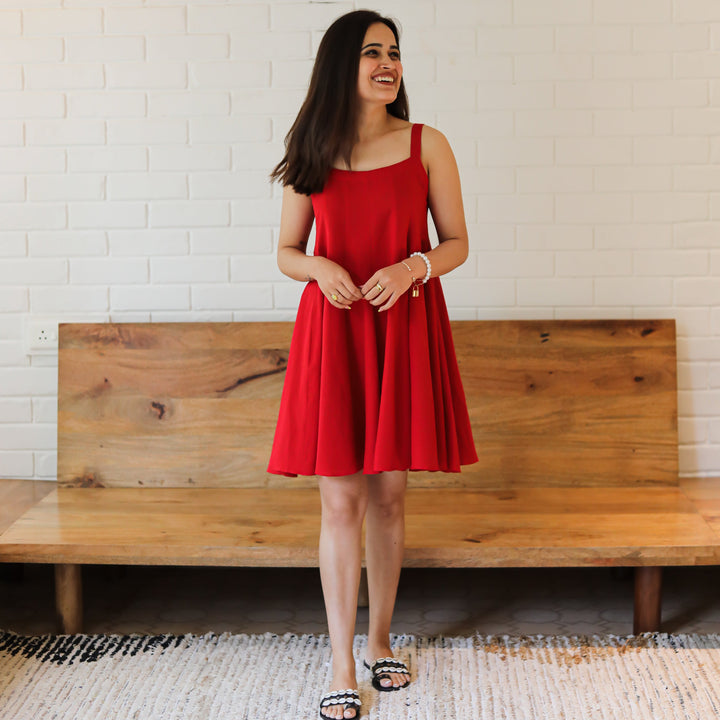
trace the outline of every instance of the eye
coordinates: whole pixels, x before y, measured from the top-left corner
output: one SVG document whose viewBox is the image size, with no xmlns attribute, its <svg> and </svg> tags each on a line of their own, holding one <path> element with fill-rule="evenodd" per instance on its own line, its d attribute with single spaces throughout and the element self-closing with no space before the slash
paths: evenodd
<svg viewBox="0 0 720 720">
<path fill-rule="evenodd" d="M 378 54 L 376 49 L 368 49 L 364 54 L 364 55 L 369 56 L 375 56 Z"/>
<path fill-rule="evenodd" d="M 393 60 L 400 60 L 400 53 L 397 51 L 391 51 L 390 56 Z"/>
</svg>

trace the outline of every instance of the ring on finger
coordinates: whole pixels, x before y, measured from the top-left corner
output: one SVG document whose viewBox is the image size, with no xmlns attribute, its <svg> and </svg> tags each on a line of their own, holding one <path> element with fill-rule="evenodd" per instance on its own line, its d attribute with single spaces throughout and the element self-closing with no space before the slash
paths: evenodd
<svg viewBox="0 0 720 720">
<path fill-rule="evenodd" d="M 332 293 L 331 296 L 332 300 L 336 302 L 339 300 L 338 295 L 334 293 Z"/>
<path fill-rule="evenodd" d="M 381 293 L 384 289 L 382 285 L 378 282 L 375 287 L 379 289 L 379 290 Z"/>
</svg>

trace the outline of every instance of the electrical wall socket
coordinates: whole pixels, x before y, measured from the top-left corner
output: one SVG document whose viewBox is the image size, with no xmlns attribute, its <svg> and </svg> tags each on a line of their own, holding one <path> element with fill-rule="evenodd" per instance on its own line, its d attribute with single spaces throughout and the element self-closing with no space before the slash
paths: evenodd
<svg viewBox="0 0 720 720">
<path fill-rule="evenodd" d="M 58 351 L 58 319 L 30 317 L 27 321 L 26 326 L 25 340 L 26 352 L 30 355 L 43 355 L 56 354 Z"/>
</svg>

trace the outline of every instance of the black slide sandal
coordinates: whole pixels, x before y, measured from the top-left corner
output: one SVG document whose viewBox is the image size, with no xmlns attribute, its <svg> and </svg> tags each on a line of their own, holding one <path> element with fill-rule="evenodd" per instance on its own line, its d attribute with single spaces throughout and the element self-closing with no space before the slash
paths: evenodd
<svg viewBox="0 0 720 720">
<path fill-rule="evenodd" d="M 411 674 L 405 664 L 395 658 L 379 658 L 371 667 L 365 659 L 362 664 L 372 672 L 372 684 L 375 689 L 381 692 L 395 691 L 407 687 L 409 681 L 399 686 L 383 686 L 380 682 L 380 680 L 393 674 Z"/>
<path fill-rule="evenodd" d="M 321 698 L 319 716 L 322 720 L 336 720 L 323 713 L 323 708 L 335 705 L 344 705 L 343 710 L 343 719 L 344 713 L 347 709 L 355 709 L 355 713 L 354 717 L 348 720 L 358 720 L 361 704 L 358 691 L 353 689 L 345 689 L 347 690 L 334 691 L 324 694 Z"/>
</svg>

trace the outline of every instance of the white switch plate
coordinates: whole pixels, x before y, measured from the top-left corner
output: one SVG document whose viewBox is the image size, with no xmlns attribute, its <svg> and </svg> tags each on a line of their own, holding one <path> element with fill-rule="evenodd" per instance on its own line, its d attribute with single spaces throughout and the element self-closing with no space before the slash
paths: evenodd
<svg viewBox="0 0 720 720">
<path fill-rule="evenodd" d="M 43 355 L 56 354 L 58 351 L 58 320 L 53 318 L 29 317 L 26 323 L 25 340 L 25 345 L 27 354 L 32 355 Z"/>
</svg>

